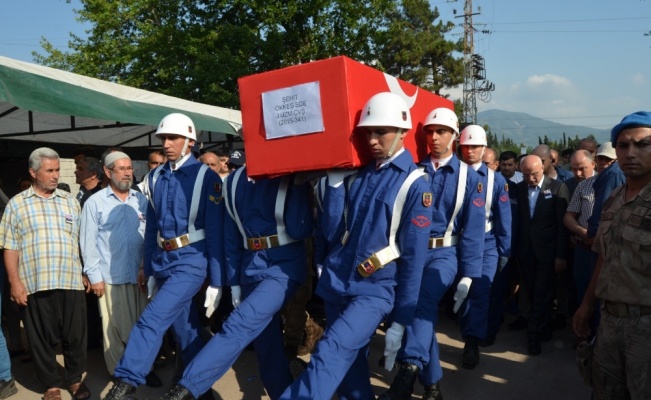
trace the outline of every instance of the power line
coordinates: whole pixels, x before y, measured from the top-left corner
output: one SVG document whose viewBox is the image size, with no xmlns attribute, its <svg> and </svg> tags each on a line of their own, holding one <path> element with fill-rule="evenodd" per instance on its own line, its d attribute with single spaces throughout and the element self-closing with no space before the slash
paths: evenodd
<svg viewBox="0 0 651 400">
<path fill-rule="evenodd" d="M 516 22 L 496 22 L 490 24 L 492 25 L 502 25 L 525 24 L 532 24 L 551 23 L 586 22 L 612 21 L 637 20 L 651 20 L 651 17 L 628 17 L 626 18 L 609 18 L 589 19 L 567 20 L 560 20 L 538 21 Z"/>
</svg>

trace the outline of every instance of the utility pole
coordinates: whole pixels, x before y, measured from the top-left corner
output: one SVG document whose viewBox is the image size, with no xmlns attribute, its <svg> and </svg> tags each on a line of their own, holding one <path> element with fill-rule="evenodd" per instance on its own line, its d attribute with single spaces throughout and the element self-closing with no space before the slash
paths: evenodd
<svg viewBox="0 0 651 400">
<path fill-rule="evenodd" d="M 458 17 L 464 17 L 464 73 L 463 96 L 463 111 L 462 120 L 467 124 L 475 124 L 477 121 L 477 96 L 484 102 L 490 101 L 490 92 L 494 90 L 494 84 L 487 80 L 485 71 L 484 58 L 480 55 L 474 53 L 474 33 L 476 30 L 473 24 L 473 15 L 479 15 L 479 12 L 473 14 L 472 0 L 465 0 L 463 15 Z M 482 33 L 491 33 L 488 31 L 482 31 Z"/>
</svg>

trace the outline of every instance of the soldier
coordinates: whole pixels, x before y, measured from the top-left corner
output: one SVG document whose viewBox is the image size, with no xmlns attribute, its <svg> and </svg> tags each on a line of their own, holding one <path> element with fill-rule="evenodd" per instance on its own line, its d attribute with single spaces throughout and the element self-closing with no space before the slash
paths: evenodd
<svg viewBox="0 0 651 400">
<path fill-rule="evenodd" d="M 439 383 L 443 373 L 440 365 L 438 345 L 435 334 L 439 304 L 444 295 L 453 283 L 458 272 L 461 277 L 454 296 L 456 312 L 467 295 L 473 280 L 481 278 L 481 271 L 485 224 L 484 200 L 478 174 L 455 156 L 452 150 L 453 141 L 459 134 L 457 117 L 451 109 L 439 108 L 430 112 L 423 124 L 431 156 L 419 165 L 428 175 L 430 188 L 433 198 L 432 222 L 429 227 L 429 244 L 414 322 L 406 330 L 404 345 L 398 356 L 400 368 L 389 390 L 378 398 L 383 400 L 410 399 L 416 378 L 426 387 L 423 399 L 442 399 Z"/>
<path fill-rule="evenodd" d="M 407 132 L 412 126 L 409 109 L 402 98 L 392 93 L 380 93 L 373 96 L 363 108 L 358 126 L 365 130 L 366 143 L 375 161 L 360 170 L 358 174 L 346 178 L 344 173 L 330 172 L 318 187 L 321 201 L 318 219 L 320 226 L 317 243 L 322 247 L 316 254 L 324 254 L 324 258 L 316 261 L 324 267 L 315 292 L 324 299 L 326 319 L 326 333 L 318 344 L 307 368 L 279 398 L 284 399 L 330 399 L 337 392 L 340 398 L 374 398 L 367 358 L 369 342 L 377 327 L 393 310 L 391 326 L 387 332 L 385 353 L 389 360 L 395 357 L 406 325 L 410 324 L 414 316 L 432 211 L 432 195 L 409 153 L 404 149 L 403 140 Z"/>
<path fill-rule="evenodd" d="M 599 252 L 596 267 L 582 303 L 573 318 L 573 329 L 579 337 L 588 337 L 591 333 L 588 324 L 596 298 L 602 299 L 601 318 L 594 347 L 592 370 L 593 394 L 595 399 L 641 399 L 651 397 L 651 377 L 648 373 L 651 345 L 648 338 L 651 327 L 651 279 L 649 273 L 651 269 L 651 112 L 638 112 L 625 117 L 611 131 L 611 141 L 615 147 L 619 164 L 626 178 L 625 184 L 614 191 L 604 204 L 592 251 Z"/>
<path fill-rule="evenodd" d="M 473 369 L 479 362 L 479 342 L 487 339 L 488 314 L 491 286 L 497 269 L 502 270 L 507 264 L 511 251 L 511 211 L 507 184 L 504 178 L 496 173 L 482 162 L 487 143 L 486 134 L 483 128 L 477 125 L 468 125 L 461 133 L 459 142 L 463 160 L 479 173 L 480 183 L 483 187 L 480 196 L 485 205 L 485 219 L 486 223 L 481 277 L 473 280 L 468 299 L 462 306 L 460 322 L 461 332 L 465 342 L 462 361 L 462 367 Z"/>
<path fill-rule="evenodd" d="M 293 176 L 254 180 L 247 178 L 247 167 L 238 169 L 227 178 L 224 185 L 224 196 L 228 213 L 225 226 L 225 244 L 226 262 L 234 309 L 225 322 L 221 331 L 216 334 L 186 368 L 179 383 L 171 388 L 163 399 L 169 400 L 193 399 L 210 389 L 213 383 L 224 375 L 247 345 L 253 341 L 258 361 L 261 379 L 270 397 L 276 399 L 293 380 L 284 352 L 280 312 L 281 308 L 296 292 L 306 278 L 305 260 L 306 256 L 305 239 L 313 234 L 313 216 L 310 202 L 311 188 L 309 183 L 295 184 Z"/>
<path fill-rule="evenodd" d="M 182 361 L 187 365 L 204 345 L 199 332 L 201 328 L 196 310 L 192 306 L 192 298 L 201 288 L 208 274 L 210 285 L 206 291 L 206 304 L 209 314 L 213 312 L 221 298 L 223 242 L 223 207 L 221 192 L 221 178 L 191 155 L 190 149 L 196 141 L 196 132 L 192 119 L 182 114 L 174 113 L 166 116 L 159 125 L 155 135 L 161 140 L 168 162 L 149 173 L 151 199 L 147 210 L 143 269 L 139 274 L 139 284 L 144 285 L 146 281 L 152 296 L 153 287 L 158 286 L 158 293 L 147 306 L 131 332 L 125 352 L 114 372 L 116 381 L 103 400 L 119 400 L 134 392 L 139 384 L 143 384 L 160 348 L 163 337 L 168 328 L 172 327 L 181 350 Z"/>
</svg>

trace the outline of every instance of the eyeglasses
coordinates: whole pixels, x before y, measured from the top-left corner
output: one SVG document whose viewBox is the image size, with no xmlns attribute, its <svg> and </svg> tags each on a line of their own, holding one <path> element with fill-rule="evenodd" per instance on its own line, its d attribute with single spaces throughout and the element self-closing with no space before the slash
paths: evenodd
<svg viewBox="0 0 651 400">
<path fill-rule="evenodd" d="M 115 167 L 110 170 L 116 171 L 122 173 L 129 172 L 133 171 L 133 167 L 131 166 L 127 167 Z"/>
</svg>

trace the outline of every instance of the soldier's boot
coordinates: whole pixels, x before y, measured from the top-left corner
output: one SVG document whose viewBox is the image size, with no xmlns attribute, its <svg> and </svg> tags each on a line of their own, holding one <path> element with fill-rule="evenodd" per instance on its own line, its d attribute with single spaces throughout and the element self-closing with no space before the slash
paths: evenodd
<svg viewBox="0 0 651 400">
<path fill-rule="evenodd" d="M 183 386 L 179 384 L 174 384 L 161 398 L 160 396 L 159 400 L 196 400 L 192 394 L 188 389 Z"/>
<path fill-rule="evenodd" d="M 306 322 L 304 337 L 303 342 L 298 348 L 297 352 L 299 356 L 303 356 L 311 353 L 316 345 L 317 341 L 324 335 L 324 330 L 321 326 L 314 322 L 313 318 L 308 318 Z"/>
<path fill-rule="evenodd" d="M 419 370 L 417 365 L 406 363 L 402 363 L 397 374 L 394 379 L 389 389 L 384 393 L 378 397 L 378 400 L 410 400 L 413 392 L 414 385 L 418 376 Z"/>
<path fill-rule="evenodd" d="M 476 338 L 470 337 L 466 339 L 462 359 L 462 366 L 467 369 L 474 369 L 478 365 L 480 356 L 479 355 L 479 342 Z"/>
<path fill-rule="evenodd" d="M 119 379 L 117 379 L 112 387 L 107 394 L 102 400 L 121 400 L 125 399 L 136 391 L 136 387 L 133 386 Z"/>
<path fill-rule="evenodd" d="M 443 400 L 443 397 L 438 383 L 425 387 L 424 393 L 422 397 L 422 400 Z"/>
</svg>

